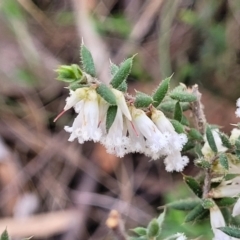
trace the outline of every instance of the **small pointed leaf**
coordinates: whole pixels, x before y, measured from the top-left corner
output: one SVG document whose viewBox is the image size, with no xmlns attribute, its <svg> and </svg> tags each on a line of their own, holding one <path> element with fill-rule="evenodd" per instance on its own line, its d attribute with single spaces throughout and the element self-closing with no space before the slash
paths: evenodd
<svg viewBox="0 0 240 240">
<path fill-rule="evenodd" d="M 228 147 L 226 148 L 231 148 L 232 146 L 229 140 L 229 137 L 225 134 L 220 132 L 219 135 L 222 141 L 223 146 Z"/>
<path fill-rule="evenodd" d="M 10 240 L 7 230 L 5 229 L 1 235 L 1 236 L 0 240 Z"/>
<path fill-rule="evenodd" d="M 182 110 L 181 106 L 179 102 L 177 102 L 175 106 L 174 113 L 174 119 L 180 122 L 181 122 L 183 113 Z"/>
<path fill-rule="evenodd" d="M 169 95 L 171 98 L 177 100 L 181 102 L 193 102 L 197 100 L 196 96 L 187 92 L 179 91 L 172 91 Z"/>
<path fill-rule="evenodd" d="M 175 106 L 177 101 L 175 100 L 166 100 L 168 101 L 161 102 L 158 108 L 160 108 L 162 111 L 167 112 L 174 112 Z M 180 104 L 183 112 L 184 111 L 185 111 L 189 109 L 190 105 L 189 103 L 185 102 L 181 102 Z"/>
<path fill-rule="evenodd" d="M 206 131 L 206 135 L 208 143 L 213 152 L 217 153 L 218 151 L 214 138 L 212 131 L 212 129 L 208 126 L 207 125 Z"/>
<path fill-rule="evenodd" d="M 144 108 L 149 106 L 153 101 L 152 97 L 146 94 L 141 92 L 137 92 L 136 94 L 136 98 L 134 104 L 136 108 Z"/>
<path fill-rule="evenodd" d="M 148 238 L 152 239 L 150 238 L 157 237 L 159 235 L 160 231 L 160 229 L 157 219 L 152 219 L 150 223 L 148 224 L 147 229 L 147 234 Z"/>
<path fill-rule="evenodd" d="M 170 81 L 172 77 L 173 76 L 171 76 L 167 78 L 162 81 L 154 93 L 153 96 L 154 103 L 153 104 L 154 107 L 158 107 L 159 105 L 162 101 L 166 95 L 169 89 Z"/>
<path fill-rule="evenodd" d="M 219 157 L 219 162 L 224 169 L 228 170 L 229 168 L 228 158 L 227 158 L 226 154 L 222 153 L 221 153 Z"/>
<path fill-rule="evenodd" d="M 177 201 L 167 204 L 167 207 L 172 208 L 176 210 L 184 211 L 188 211 L 193 209 L 198 205 L 199 205 L 200 202 L 201 204 L 201 200 L 199 199 L 183 199 L 185 200 L 181 200 Z"/>
<path fill-rule="evenodd" d="M 116 89 L 120 91 L 125 92 L 127 91 L 128 86 L 125 80 L 116 88 Z"/>
<path fill-rule="evenodd" d="M 128 76 L 130 73 L 132 67 L 133 59 L 135 55 L 132 57 L 127 59 L 120 65 L 118 70 L 114 75 L 111 81 L 111 85 L 115 88 L 118 88 L 124 80 L 126 80 Z"/>
<path fill-rule="evenodd" d="M 81 49 L 80 51 L 82 64 L 84 71 L 93 77 L 96 77 L 96 72 L 94 63 L 92 55 L 89 50 L 88 50 L 84 44 L 81 45 Z"/>
<path fill-rule="evenodd" d="M 161 228 L 165 219 L 166 213 L 166 208 L 164 208 L 164 210 L 159 216 L 157 219 L 158 224 L 160 228 Z"/>
<path fill-rule="evenodd" d="M 215 203 L 212 199 L 208 198 L 202 200 L 202 205 L 204 209 L 208 209 L 212 208 L 215 204 Z"/>
<path fill-rule="evenodd" d="M 141 236 L 146 236 L 147 234 L 147 229 L 142 227 L 137 227 L 133 229 L 130 230 L 132 231 L 138 235 Z"/>
<path fill-rule="evenodd" d="M 110 68 L 111 76 L 114 76 L 119 69 L 119 67 L 115 64 L 111 62 L 110 63 Z"/>
<path fill-rule="evenodd" d="M 191 128 L 188 134 L 188 135 L 191 139 L 199 141 L 203 141 L 203 137 L 201 133 L 196 129 L 195 128 Z"/>
<path fill-rule="evenodd" d="M 174 128 L 177 133 L 184 133 L 185 132 L 184 127 L 179 121 L 172 119 L 170 121 Z"/>
<path fill-rule="evenodd" d="M 117 113 L 117 106 L 110 106 L 108 109 L 107 113 L 106 122 L 106 128 L 107 132 L 108 132 L 114 121 Z"/>
<path fill-rule="evenodd" d="M 202 196 L 202 189 L 199 183 L 193 178 L 189 176 L 184 175 L 183 179 L 184 179 L 185 182 L 188 186 L 196 195 L 197 196 L 201 198 Z"/>
<path fill-rule="evenodd" d="M 201 204 L 198 204 L 197 206 L 188 213 L 185 219 L 185 223 L 197 220 L 200 216 L 201 218 L 201 216 L 204 211 L 205 210 Z"/>
<path fill-rule="evenodd" d="M 104 84 L 100 84 L 96 89 L 97 93 L 107 102 L 111 105 L 115 105 L 117 104 L 116 102 L 116 98 L 112 91 L 111 90 L 108 86 Z"/>
<path fill-rule="evenodd" d="M 215 203 L 220 207 L 228 207 L 233 205 L 237 200 L 234 198 L 229 197 L 225 197 L 220 199 L 215 199 Z"/>
<path fill-rule="evenodd" d="M 240 228 L 232 227 L 231 227 L 225 226 L 227 227 L 223 227 L 217 228 L 229 236 L 236 238 L 240 238 Z"/>
</svg>

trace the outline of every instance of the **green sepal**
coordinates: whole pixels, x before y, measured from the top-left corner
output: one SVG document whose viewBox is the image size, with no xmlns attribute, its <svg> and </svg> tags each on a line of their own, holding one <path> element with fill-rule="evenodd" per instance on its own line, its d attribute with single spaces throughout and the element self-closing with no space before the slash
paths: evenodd
<svg viewBox="0 0 240 240">
<path fill-rule="evenodd" d="M 106 128 L 107 132 L 108 132 L 114 121 L 117 113 L 117 106 L 110 106 L 107 111 L 106 122 Z"/>
<path fill-rule="evenodd" d="M 81 84 L 77 82 L 74 82 L 69 85 L 69 89 L 73 90 L 74 91 L 77 89 L 85 87 L 89 87 L 91 85 L 85 84 Z"/>
<path fill-rule="evenodd" d="M 137 227 L 133 229 L 130 230 L 132 231 L 138 235 L 141 236 L 146 236 L 147 234 L 147 229 L 142 227 Z"/>
<path fill-rule="evenodd" d="M 209 126 L 209 124 L 206 129 L 206 137 L 209 145 L 213 152 L 217 153 L 218 151 L 214 138 L 212 131 L 212 130 Z"/>
<path fill-rule="evenodd" d="M 227 158 L 226 154 L 222 153 L 219 155 L 219 162 L 224 169 L 228 170 L 229 168 L 228 158 Z"/>
<path fill-rule="evenodd" d="M 190 124 L 186 116 L 184 115 L 182 115 L 181 124 L 185 126 L 189 126 Z"/>
<path fill-rule="evenodd" d="M 115 64 L 110 61 L 110 70 L 111 76 L 114 76 L 119 69 L 119 67 Z"/>
<path fill-rule="evenodd" d="M 81 70 L 76 64 L 72 64 L 71 66 L 67 65 L 63 65 L 59 66 L 59 68 L 55 70 L 58 74 L 57 80 L 59 80 L 64 82 L 71 83 L 77 81 L 82 78 L 83 74 Z"/>
<path fill-rule="evenodd" d="M 173 99 L 162 102 L 161 103 L 158 108 L 159 108 L 163 111 L 166 112 L 170 112 L 170 113 L 174 112 L 175 106 L 177 101 L 175 100 L 171 100 Z M 190 105 L 189 103 L 185 102 L 180 102 L 180 104 L 183 112 L 184 111 L 185 111 L 189 109 Z"/>
<path fill-rule="evenodd" d="M 229 236 L 236 238 L 240 238 L 240 228 L 234 227 L 229 227 L 227 226 L 223 227 L 217 228 Z"/>
<path fill-rule="evenodd" d="M 220 207 L 227 207 L 231 206 L 236 203 L 237 199 L 229 197 L 223 197 L 225 198 L 217 199 L 214 200 L 216 204 Z"/>
<path fill-rule="evenodd" d="M 116 100 L 116 96 L 114 94 L 108 86 L 102 83 L 103 84 L 101 84 L 96 88 L 96 92 L 107 102 L 111 105 L 115 105 L 117 104 Z"/>
<path fill-rule="evenodd" d="M 194 207 L 187 215 L 184 222 L 186 223 L 189 222 L 195 221 L 202 216 L 203 212 L 206 212 L 203 210 L 205 210 L 200 202 L 199 204 Z"/>
<path fill-rule="evenodd" d="M 86 47 L 83 43 L 81 46 L 80 52 L 82 65 L 85 72 L 93 77 L 96 77 L 96 72 L 94 63 L 93 58 L 91 53 Z"/>
<path fill-rule="evenodd" d="M 179 121 L 172 119 L 170 119 L 170 121 L 174 128 L 177 133 L 184 133 L 185 132 L 184 127 Z"/>
<path fill-rule="evenodd" d="M 154 107 L 158 107 L 159 105 L 162 101 L 166 95 L 169 89 L 170 83 L 170 79 L 171 81 L 172 76 L 171 76 L 167 78 L 162 81 L 156 90 L 153 95 L 153 101 L 154 99 L 153 105 Z"/>
<path fill-rule="evenodd" d="M 160 234 L 160 228 L 158 222 L 156 218 L 155 218 L 151 220 L 147 227 L 147 237 L 151 239 L 151 238 L 156 237 Z"/>
<path fill-rule="evenodd" d="M 136 94 L 136 96 L 134 104 L 136 108 L 145 108 L 149 106 L 153 101 L 152 97 L 144 93 L 137 91 Z"/>
<path fill-rule="evenodd" d="M 172 91 L 169 95 L 171 98 L 181 102 L 193 102 L 197 100 L 196 96 L 190 93 L 181 91 Z"/>
<path fill-rule="evenodd" d="M 201 200 L 199 199 L 185 199 L 177 201 L 167 204 L 166 206 L 173 209 L 183 211 L 189 211 L 193 209 L 200 203 L 201 203 Z"/>
<path fill-rule="evenodd" d="M 1 236 L 0 240 L 9 240 L 10 239 L 8 233 L 6 229 L 5 229 L 1 235 Z"/>
<path fill-rule="evenodd" d="M 202 197 L 202 189 L 200 185 L 194 178 L 189 176 L 183 175 L 183 179 L 188 186 L 193 192 L 194 193 L 200 198 Z"/>
<path fill-rule="evenodd" d="M 203 137 L 201 133 L 196 129 L 195 128 L 191 128 L 189 132 L 188 133 L 188 137 L 194 140 L 201 141 L 203 141 Z"/>
<path fill-rule="evenodd" d="M 198 158 L 200 159 L 197 159 L 194 161 L 195 165 L 204 169 L 210 169 L 211 167 L 211 166 L 210 162 L 202 158 Z"/>
<path fill-rule="evenodd" d="M 195 146 L 194 142 L 189 140 L 187 142 L 183 147 L 182 152 L 186 152 L 194 148 Z"/>
<path fill-rule="evenodd" d="M 116 88 L 116 89 L 120 91 L 125 92 L 127 91 L 128 86 L 125 80 Z"/>
<path fill-rule="evenodd" d="M 209 209 L 213 207 L 214 207 L 215 203 L 211 198 L 207 198 L 202 200 L 202 205 L 204 209 Z"/>
<path fill-rule="evenodd" d="M 174 119 L 180 122 L 182 121 L 182 116 L 183 114 L 181 106 L 179 102 L 177 101 L 176 105 L 175 103 L 174 115 Z"/>
<path fill-rule="evenodd" d="M 133 59 L 135 56 L 135 55 L 130 58 L 126 59 L 119 67 L 119 68 L 116 72 L 112 78 L 111 82 L 110 83 L 114 88 L 118 88 L 122 83 L 125 79 L 125 82 L 127 78 L 131 71 L 133 60 Z"/>
<path fill-rule="evenodd" d="M 231 148 L 232 146 L 229 140 L 229 138 L 225 133 L 219 132 L 219 135 L 222 141 L 223 146 L 228 147 L 226 148 Z"/>
</svg>

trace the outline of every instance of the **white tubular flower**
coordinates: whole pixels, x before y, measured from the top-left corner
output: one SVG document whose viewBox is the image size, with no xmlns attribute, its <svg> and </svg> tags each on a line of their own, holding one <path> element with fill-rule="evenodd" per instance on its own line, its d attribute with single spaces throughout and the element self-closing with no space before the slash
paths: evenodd
<svg viewBox="0 0 240 240">
<path fill-rule="evenodd" d="M 222 141 L 220 137 L 218 132 L 220 131 L 217 129 L 213 129 L 212 132 L 214 139 L 215 142 L 218 150 L 218 152 L 226 152 L 227 150 L 227 148 L 223 146 Z M 201 150 L 205 158 L 209 158 L 213 157 L 215 153 L 214 153 L 210 147 L 206 138 L 206 135 L 205 137 L 205 143 L 202 149 Z"/>
<path fill-rule="evenodd" d="M 215 205 L 211 208 L 210 209 L 210 219 L 212 230 L 214 234 L 214 236 L 213 240 L 231 240 L 232 238 L 224 233 L 220 230 L 217 228 L 224 227 L 226 225 L 222 214 L 218 206 L 216 205 Z"/>
<path fill-rule="evenodd" d="M 120 108 L 118 107 L 116 116 L 114 121 L 108 132 L 105 137 L 102 138 L 101 143 L 105 145 L 106 148 L 108 153 L 113 154 L 114 154 L 119 157 L 123 157 L 128 151 L 129 139 L 130 138 L 126 137 L 126 131 L 124 131 L 123 118 L 122 112 Z"/>
<path fill-rule="evenodd" d="M 235 112 L 236 116 L 236 117 L 240 118 L 240 98 L 238 99 L 237 100 L 236 104 L 237 108 Z"/>
<path fill-rule="evenodd" d="M 122 112 L 130 122 L 132 119 L 128 106 L 127 106 L 125 98 L 122 92 L 113 88 L 111 89 L 114 94 L 116 97 L 117 106 L 121 109 Z"/>
<path fill-rule="evenodd" d="M 234 145 L 236 140 L 239 138 L 240 134 L 240 129 L 236 128 L 233 128 L 231 132 L 231 135 L 229 139 L 232 145 L 233 144 Z"/>
<path fill-rule="evenodd" d="M 176 240 L 187 240 L 187 238 L 184 233 L 177 233 L 176 236 L 177 237 Z"/>
<path fill-rule="evenodd" d="M 234 217 L 240 215 L 240 199 L 239 197 L 233 208 L 232 215 Z"/>
<path fill-rule="evenodd" d="M 73 123 L 72 127 L 65 127 L 66 131 L 71 133 L 69 140 L 69 141 L 73 141 L 76 138 L 78 138 L 79 143 L 83 143 L 85 141 L 89 141 L 93 140 L 95 142 L 99 141 L 102 135 L 102 133 L 99 127 L 98 128 L 99 120 L 99 114 L 98 97 L 96 92 L 95 89 L 88 88 L 90 89 L 87 89 L 85 94 L 82 100 L 74 105 L 75 111 L 80 114 L 78 114 Z"/>
<path fill-rule="evenodd" d="M 181 153 L 178 151 L 176 151 L 168 155 L 167 156 L 164 160 L 164 162 L 166 167 L 166 171 L 171 172 L 175 171 L 179 172 L 182 172 L 184 168 L 189 162 L 189 158 L 186 156 L 181 156 Z"/>
<path fill-rule="evenodd" d="M 239 193 L 240 195 L 240 190 L 239 186 L 240 182 L 240 177 L 237 177 L 231 180 L 222 182 L 218 187 L 213 189 L 209 192 L 209 196 L 213 198 L 231 197 L 236 197 Z"/>
<path fill-rule="evenodd" d="M 157 128 L 163 133 L 167 140 L 169 144 L 168 145 L 169 149 L 168 149 L 170 154 L 173 152 L 177 151 L 181 151 L 184 145 L 187 141 L 187 136 L 184 134 L 178 134 L 175 130 L 168 118 L 165 117 L 164 113 L 156 109 L 152 109 L 152 113 L 151 117 L 152 121 L 156 124 Z"/>
<path fill-rule="evenodd" d="M 133 121 L 134 126 L 137 126 L 137 128 L 141 134 L 145 137 L 146 141 L 146 147 L 150 150 L 145 152 L 148 155 L 153 156 L 161 150 L 167 146 L 167 142 L 165 138 L 161 132 L 160 132 L 156 126 L 151 120 L 145 113 L 142 109 L 136 109 L 133 105 L 131 108 L 131 113 Z M 162 153 L 158 156 L 163 155 Z"/>
</svg>

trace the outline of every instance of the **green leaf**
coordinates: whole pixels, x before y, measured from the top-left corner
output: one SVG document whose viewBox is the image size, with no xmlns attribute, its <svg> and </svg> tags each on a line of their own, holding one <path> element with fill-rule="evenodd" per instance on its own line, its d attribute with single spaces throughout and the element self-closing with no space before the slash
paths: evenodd
<svg viewBox="0 0 240 240">
<path fill-rule="evenodd" d="M 185 152 L 186 152 L 194 148 L 195 147 L 195 143 L 192 141 L 188 140 L 188 141 L 183 147 L 182 151 Z"/>
<path fill-rule="evenodd" d="M 81 79 L 83 75 L 82 71 L 78 65 L 76 64 L 72 64 L 71 67 L 73 72 L 76 79 Z"/>
<path fill-rule="evenodd" d="M 89 85 L 87 84 L 82 84 L 75 82 L 74 82 L 70 84 L 69 87 L 71 90 L 75 91 L 77 89 L 85 87 L 89 87 Z"/>
<path fill-rule="evenodd" d="M 180 122 L 181 122 L 183 113 L 182 110 L 181 106 L 179 102 L 177 102 L 175 106 L 174 113 L 174 119 Z"/>
<path fill-rule="evenodd" d="M 75 72 L 73 71 L 76 71 L 75 67 L 74 68 L 75 70 L 73 70 L 72 66 L 65 65 L 61 65 L 58 69 L 55 70 L 58 74 L 57 80 L 60 80 L 61 81 L 70 83 L 75 81 L 79 79 L 79 77 L 78 79 L 76 75 L 75 77 Z"/>
<path fill-rule="evenodd" d="M 134 54 L 134 56 L 125 60 L 120 66 L 118 70 L 114 75 L 111 81 L 111 85 L 115 88 L 117 88 L 121 85 L 124 80 L 126 80 L 131 71 L 133 60 L 133 59 L 135 56 Z"/>
<path fill-rule="evenodd" d="M 152 219 L 150 223 L 148 224 L 147 231 L 147 235 L 149 239 L 150 237 L 150 239 L 154 237 L 157 237 L 159 235 L 160 231 L 160 229 L 157 219 Z"/>
<path fill-rule="evenodd" d="M 194 140 L 201 141 L 203 141 L 203 137 L 201 133 L 196 129 L 195 128 L 191 128 L 188 134 L 188 137 Z"/>
<path fill-rule="evenodd" d="M 165 219 L 166 213 L 166 208 L 164 208 L 164 210 L 159 216 L 157 219 L 158 224 L 160 228 L 161 228 Z"/>
<path fill-rule="evenodd" d="M 1 239 L 0 240 L 9 240 L 10 239 L 8 233 L 6 229 L 5 229 L 1 235 Z"/>
<path fill-rule="evenodd" d="M 119 69 L 119 67 L 115 64 L 110 61 L 110 68 L 111 76 L 114 76 L 117 72 Z"/>
<path fill-rule="evenodd" d="M 237 200 L 237 199 L 229 197 L 223 197 L 225 198 L 217 199 L 214 200 L 216 204 L 220 207 L 228 207 L 233 205 Z"/>
<path fill-rule="evenodd" d="M 231 148 L 232 146 L 227 135 L 223 133 L 219 132 L 219 135 L 222 141 L 223 146 L 228 147 L 226 148 Z"/>
<path fill-rule="evenodd" d="M 116 88 L 116 89 L 120 91 L 125 92 L 127 91 L 128 86 L 125 80 Z"/>
<path fill-rule="evenodd" d="M 152 97 L 146 94 L 141 92 L 137 92 L 136 94 L 136 98 L 134 104 L 136 108 L 144 108 L 149 106 L 153 101 Z"/>
<path fill-rule="evenodd" d="M 225 226 L 227 227 L 223 227 L 217 228 L 229 236 L 236 238 L 240 238 L 240 228 L 232 227 L 231 227 Z"/>
<path fill-rule="evenodd" d="M 223 168 L 225 168 L 227 171 L 229 168 L 228 159 L 226 155 L 227 154 L 221 153 L 219 157 L 219 162 Z"/>
<path fill-rule="evenodd" d="M 154 99 L 153 105 L 154 107 L 158 107 L 159 105 L 162 101 L 166 95 L 169 89 L 170 83 L 170 79 L 171 81 L 172 76 L 171 76 L 167 78 L 162 81 L 156 90 L 153 95 L 153 101 Z"/>
<path fill-rule="evenodd" d="M 117 104 L 116 102 L 116 98 L 114 94 L 108 86 L 104 84 L 100 84 L 96 89 L 96 92 L 107 102 L 111 105 L 115 105 Z"/>
<path fill-rule="evenodd" d="M 189 126 L 190 124 L 186 116 L 184 115 L 182 115 L 181 124 L 185 126 Z"/>
<path fill-rule="evenodd" d="M 194 221 L 201 217 L 204 211 L 205 210 L 201 204 L 198 204 L 198 205 L 194 207 L 195 208 L 191 210 L 187 215 L 185 219 L 185 223 L 189 222 Z"/>
<path fill-rule="evenodd" d="M 200 202 L 201 204 L 201 200 L 199 199 L 185 199 L 177 201 L 167 204 L 167 207 L 172 208 L 176 210 L 184 211 L 188 211 L 193 209 L 198 205 L 199 205 Z"/>
<path fill-rule="evenodd" d="M 133 229 L 130 230 L 132 231 L 138 235 L 141 236 L 146 236 L 147 234 L 147 229 L 142 227 L 137 227 Z"/>
<path fill-rule="evenodd" d="M 202 197 L 202 189 L 199 183 L 193 178 L 189 176 L 184 175 L 183 178 L 183 179 L 188 186 L 193 192 L 194 193 L 200 198 Z"/>
<path fill-rule="evenodd" d="M 225 181 L 228 181 L 234 179 L 236 177 L 240 176 L 240 174 L 226 174 L 224 177 Z"/>
<path fill-rule="evenodd" d="M 90 52 L 85 46 L 84 44 L 81 45 L 81 49 L 80 51 L 82 64 L 84 71 L 93 77 L 96 77 L 96 72 L 94 62 L 92 56 Z"/>
<path fill-rule="evenodd" d="M 204 169 L 210 169 L 211 167 L 211 166 L 210 162 L 205 160 L 206 159 L 200 158 L 198 159 L 197 159 L 194 161 L 195 165 Z"/>
<path fill-rule="evenodd" d="M 174 128 L 177 133 L 184 133 L 185 132 L 184 127 L 179 121 L 172 119 L 170 121 Z"/>
<path fill-rule="evenodd" d="M 213 152 L 217 153 L 218 151 L 214 138 L 212 131 L 212 130 L 209 126 L 209 124 L 206 129 L 206 135 L 208 143 L 210 147 L 213 151 Z"/>
<path fill-rule="evenodd" d="M 177 91 L 172 91 L 169 95 L 171 98 L 177 100 L 181 102 L 193 102 L 197 100 L 196 96 L 187 92 Z"/>
<path fill-rule="evenodd" d="M 108 109 L 106 119 L 106 128 L 107 132 L 108 132 L 114 121 L 117 113 L 117 106 L 110 106 Z"/>
</svg>

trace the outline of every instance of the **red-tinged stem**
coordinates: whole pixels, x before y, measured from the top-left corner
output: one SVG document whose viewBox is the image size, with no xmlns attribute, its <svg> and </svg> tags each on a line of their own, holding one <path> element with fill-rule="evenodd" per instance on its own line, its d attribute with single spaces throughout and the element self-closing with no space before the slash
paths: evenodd
<svg viewBox="0 0 240 240">
<path fill-rule="evenodd" d="M 52 121 L 55 122 L 68 110 L 63 110 L 63 111 L 59 113 L 57 117 Z"/>
</svg>

